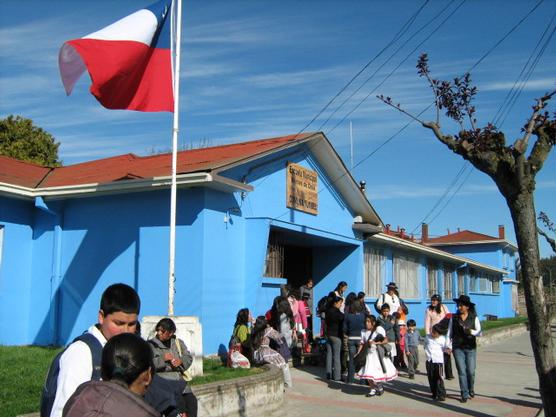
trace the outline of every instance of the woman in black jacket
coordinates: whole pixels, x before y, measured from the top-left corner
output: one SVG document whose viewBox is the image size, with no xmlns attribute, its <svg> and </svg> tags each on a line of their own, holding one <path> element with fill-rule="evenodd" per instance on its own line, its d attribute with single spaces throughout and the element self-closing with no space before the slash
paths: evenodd
<svg viewBox="0 0 556 417">
<path fill-rule="evenodd" d="M 327 351 L 326 360 L 326 369 L 327 379 L 331 379 L 337 381 L 341 381 L 341 353 L 343 330 L 343 325 L 344 315 L 340 310 L 343 300 L 341 297 L 333 296 L 330 301 L 330 306 L 326 312 L 325 316 L 326 326 Z"/>
<path fill-rule="evenodd" d="M 465 295 L 460 295 L 459 299 L 454 299 L 457 305 L 458 311 L 452 318 L 451 334 L 453 354 L 456 364 L 458 375 L 461 394 L 461 402 L 465 403 L 469 399 L 475 397 L 474 388 L 474 382 L 476 363 L 476 337 L 481 333 L 481 326 L 475 310 L 475 304 L 471 302 L 470 298 Z"/>
</svg>

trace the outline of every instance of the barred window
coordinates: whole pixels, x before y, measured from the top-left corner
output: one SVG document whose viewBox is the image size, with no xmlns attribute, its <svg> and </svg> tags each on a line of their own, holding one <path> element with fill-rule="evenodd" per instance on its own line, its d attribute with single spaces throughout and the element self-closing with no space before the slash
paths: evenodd
<svg viewBox="0 0 556 417">
<path fill-rule="evenodd" d="M 420 298 L 419 289 L 419 284 L 418 273 L 420 264 L 417 259 L 409 256 L 394 254 L 394 279 L 399 288 L 399 292 L 402 298 Z"/>
<path fill-rule="evenodd" d="M 438 294 L 438 268 L 435 263 L 429 262 L 427 266 L 427 295 L 429 299 L 433 294 Z"/>
<path fill-rule="evenodd" d="M 386 268 L 386 258 L 383 253 L 382 249 L 373 248 L 368 245 L 364 245 L 364 269 L 365 267 L 364 276 L 365 274 L 364 291 L 368 297 L 378 297 L 381 293 L 383 274 Z"/>
<path fill-rule="evenodd" d="M 271 231 L 269 235 L 269 240 L 267 245 L 267 249 L 265 261 L 265 268 L 264 275 L 265 277 L 282 278 L 284 277 L 284 244 L 280 242 L 277 232 Z"/>
</svg>

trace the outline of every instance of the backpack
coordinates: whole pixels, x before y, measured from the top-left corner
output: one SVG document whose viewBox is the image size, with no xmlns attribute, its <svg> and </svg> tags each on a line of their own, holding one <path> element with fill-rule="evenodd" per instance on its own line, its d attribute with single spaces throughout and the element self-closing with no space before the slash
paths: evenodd
<svg viewBox="0 0 556 417">
<path fill-rule="evenodd" d="M 319 300 L 317 304 L 317 313 L 320 314 L 324 313 L 328 309 L 329 299 L 329 295 L 326 295 Z"/>
<path fill-rule="evenodd" d="M 41 394 L 40 413 L 40 417 L 50 417 L 51 412 L 56 395 L 58 379 L 60 368 L 60 359 L 63 354 L 70 345 L 77 341 L 82 341 L 91 349 L 93 369 L 91 377 L 92 380 L 101 380 L 100 368 L 102 353 L 102 346 L 99 340 L 91 333 L 84 333 L 73 340 L 71 344 L 67 346 L 64 350 L 58 353 L 54 358 L 49 368 Z"/>
</svg>

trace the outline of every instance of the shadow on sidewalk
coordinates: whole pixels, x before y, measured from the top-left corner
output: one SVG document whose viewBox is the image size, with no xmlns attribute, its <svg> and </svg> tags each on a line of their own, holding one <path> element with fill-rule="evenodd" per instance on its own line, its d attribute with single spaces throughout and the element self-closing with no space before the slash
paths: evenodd
<svg viewBox="0 0 556 417">
<path fill-rule="evenodd" d="M 464 415 L 476 417 L 499 417 L 495 414 L 490 414 L 475 410 L 471 410 L 465 407 L 465 405 L 456 405 L 449 402 L 436 402 L 432 400 L 427 386 L 418 385 L 397 380 L 387 386 L 385 395 L 389 393 L 401 396 L 405 398 L 435 406 L 439 408 Z M 447 389 L 447 399 L 459 400 L 459 391 L 457 391 Z M 412 392 L 417 389 L 419 393 Z M 470 401 L 469 404 L 473 404 Z"/>
</svg>

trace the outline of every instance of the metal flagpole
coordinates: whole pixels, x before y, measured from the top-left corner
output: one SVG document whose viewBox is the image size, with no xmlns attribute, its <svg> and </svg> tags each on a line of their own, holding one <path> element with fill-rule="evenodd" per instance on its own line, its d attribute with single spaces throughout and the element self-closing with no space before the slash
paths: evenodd
<svg viewBox="0 0 556 417">
<path fill-rule="evenodd" d="M 179 124 L 179 85 L 180 63 L 181 37 L 181 0 L 174 0 L 173 3 L 176 3 L 176 11 L 175 60 L 175 64 L 173 73 L 174 83 L 174 103 L 173 124 L 172 147 L 172 171 L 171 194 L 170 221 L 169 263 L 168 290 L 168 315 L 173 316 L 174 312 L 175 276 L 175 251 L 176 229 L 176 216 L 177 184 L 176 178 L 177 168 L 177 155 Z"/>
</svg>

